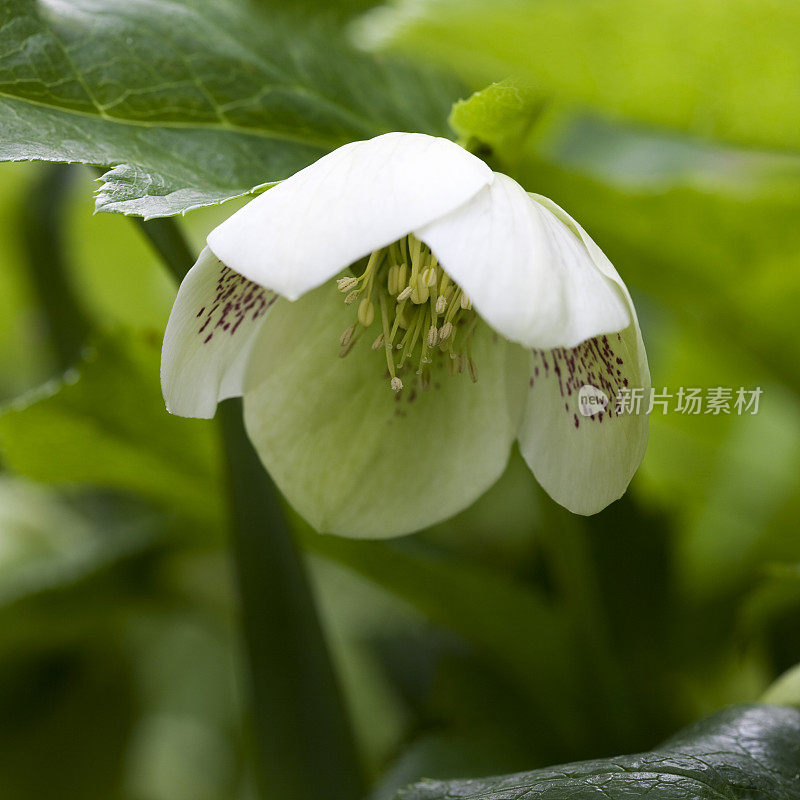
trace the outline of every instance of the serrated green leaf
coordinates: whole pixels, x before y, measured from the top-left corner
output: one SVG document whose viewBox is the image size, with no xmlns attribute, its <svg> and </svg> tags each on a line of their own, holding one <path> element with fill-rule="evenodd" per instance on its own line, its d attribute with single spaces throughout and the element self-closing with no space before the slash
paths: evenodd
<svg viewBox="0 0 800 800">
<path fill-rule="evenodd" d="M 369 46 L 394 49 L 451 66 L 478 86 L 519 73 L 547 97 L 584 105 L 609 116 L 673 128 L 738 143 L 783 148 L 800 147 L 800 6 L 790 0 L 543 0 L 500 0 L 490 3 L 472 0 L 399 0 L 393 5 L 367 13 L 358 28 L 360 39 Z"/>
<path fill-rule="evenodd" d="M 541 113 L 543 106 L 541 95 L 528 85 L 508 79 L 491 85 L 454 104 L 449 120 L 450 125 L 466 144 L 474 143 L 475 147 L 485 143 L 494 151 L 500 151 L 512 157 L 517 152 Z"/>
<path fill-rule="evenodd" d="M 593 800 L 634 800 L 645 797 L 650 800 L 797 800 L 800 796 L 800 713 L 792 709 L 764 706 L 748 706 L 722 711 L 690 727 L 658 748 L 641 754 L 581 762 L 512 775 L 465 781 L 424 781 L 400 792 L 396 800 Z"/>
<path fill-rule="evenodd" d="M 130 333 L 103 341 L 70 373 L 7 407 L 0 417 L 0 456 L 7 469 L 35 480 L 64 485 L 94 485 L 134 492 L 208 524 L 219 523 L 222 512 L 218 498 L 221 478 L 217 471 L 217 445 L 212 428 L 192 420 L 179 419 L 165 413 L 158 378 L 160 341 L 155 337 L 140 337 Z"/>
<path fill-rule="evenodd" d="M 196 5 L 189 0 L 42 1 L 7 0 L 0 7 L 0 109 L 4 122 L 0 135 L 0 160 L 53 160 L 113 166 L 98 197 L 97 209 L 159 217 L 222 201 L 285 178 L 338 145 L 391 130 L 444 131 L 446 112 L 457 91 L 454 84 L 357 54 L 322 30 L 304 31 L 302 36 L 285 24 L 254 14 L 235 2 Z"/>
</svg>

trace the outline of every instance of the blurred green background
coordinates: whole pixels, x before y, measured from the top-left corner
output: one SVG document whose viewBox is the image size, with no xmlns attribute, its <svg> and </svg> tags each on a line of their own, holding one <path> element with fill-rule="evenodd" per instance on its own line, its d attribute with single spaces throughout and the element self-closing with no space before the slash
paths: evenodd
<svg viewBox="0 0 800 800">
<path fill-rule="evenodd" d="M 709 3 L 650 3 L 645 16 L 618 2 L 626 25 L 615 28 L 596 2 L 597 18 L 580 28 L 565 10 L 527 49 L 505 37 L 548 3 L 501 3 L 495 30 L 473 15 L 476 3 L 433 2 L 429 28 L 410 24 L 390 41 L 394 50 L 458 73 L 464 89 L 453 101 L 520 68 L 535 89 L 529 125 L 519 139 L 491 141 L 488 158 L 531 190 L 553 198 L 583 224 L 623 274 L 638 308 L 655 387 L 762 387 L 757 416 L 653 414 L 648 454 L 626 497 L 593 518 L 575 518 L 545 498 L 515 452 L 503 479 L 469 510 L 432 530 L 386 543 L 320 537 L 292 516 L 344 690 L 374 800 L 421 776 L 450 777 L 496 773 L 649 748 L 686 723 L 726 704 L 755 701 L 780 674 L 800 661 L 800 322 L 800 173 L 792 94 L 764 99 L 753 86 L 742 88 L 739 73 L 782 87 L 797 78 L 795 40 L 753 47 L 737 49 L 744 64 L 725 62 L 732 35 L 790 10 L 779 2 L 756 13 L 748 3 L 731 3 L 729 29 L 717 25 Z M 134 220 L 92 211 L 97 176 L 86 167 L 4 163 L 0 168 L 0 399 L 0 793 L 15 800 L 60 796 L 64 800 L 228 800 L 255 796 L 241 733 L 241 654 L 216 424 L 168 417 L 157 378 L 160 342 L 176 286 Z M 178 218 L 196 253 L 210 229 L 235 209 L 236 200 Z M 337 19 L 363 11 L 364 3 L 320 7 L 308 0 L 303 13 Z M 729 113 L 698 114 L 710 92 Z M 355 30 L 373 32 L 386 22 L 372 16 Z M 682 65 L 677 78 L 662 62 L 667 52 Z"/>
</svg>

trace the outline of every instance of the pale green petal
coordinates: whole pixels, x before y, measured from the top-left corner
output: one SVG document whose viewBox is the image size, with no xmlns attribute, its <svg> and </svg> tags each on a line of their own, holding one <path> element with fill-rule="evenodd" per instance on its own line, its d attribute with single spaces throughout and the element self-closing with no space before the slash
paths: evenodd
<svg viewBox="0 0 800 800">
<path fill-rule="evenodd" d="M 353 321 L 353 309 L 344 306 L 336 287 L 324 287 L 293 303 L 280 300 L 266 320 L 253 353 L 244 399 L 246 428 L 265 466 L 291 504 L 318 530 L 356 537 L 382 538 L 411 532 L 451 516 L 478 498 L 501 475 L 517 432 L 527 388 L 528 354 L 517 346 L 506 343 L 483 324 L 477 329 L 473 352 L 480 378 L 474 385 L 466 374 L 451 377 L 445 370 L 434 372 L 431 390 L 423 394 L 412 394 L 407 386 L 398 400 L 390 389 L 382 352 L 369 349 L 379 330 L 376 322 L 345 359 L 338 358 L 340 333 Z"/>
</svg>

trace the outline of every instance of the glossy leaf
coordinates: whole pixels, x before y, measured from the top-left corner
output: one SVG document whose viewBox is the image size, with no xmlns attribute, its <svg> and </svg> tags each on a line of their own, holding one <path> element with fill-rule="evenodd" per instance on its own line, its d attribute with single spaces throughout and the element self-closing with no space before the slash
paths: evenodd
<svg viewBox="0 0 800 800">
<path fill-rule="evenodd" d="M 200 5 L 181 0 L 120 2 L 7 0 L 0 8 L 0 109 L 4 122 L 0 138 L 0 159 L 66 161 L 112 166 L 98 195 L 97 209 L 160 217 L 228 199 L 282 179 L 343 143 L 397 129 L 443 132 L 446 112 L 456 90 L 452 81 L 436 81 L 408 68 L 395 68 L 356 53 L 319 29 L 299 35 L 285 24 L 251 12 L 235 1 Z"/>
<path fill-rule="evenodd" d="M 654 750 L 639 754 L 570 764 L 512 775 L 465 781 L 424 781 L 400 792 L 396 800 L 573 800 L 632 800 L 645 797 L 650 800 L 795 800 L 800 797 L 800 783 L 797 778 L 800 765 L 800 713 L 786 707 L 750 706 L 722 711 L 690 727 Z"/>
</svg>

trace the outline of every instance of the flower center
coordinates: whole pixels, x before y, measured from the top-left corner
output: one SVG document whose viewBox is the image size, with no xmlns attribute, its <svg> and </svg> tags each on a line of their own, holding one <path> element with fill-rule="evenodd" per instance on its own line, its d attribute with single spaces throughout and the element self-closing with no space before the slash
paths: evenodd
<svg viewBox="0 0 800 800">
<path fill-rule="evenodd" d="M 391 388 L 399 393 L 404 387 L 403 378 L 414 368 L 420 389 L 429 389 L 431 368 L 435 361 L 446 361 L 451 376 L 467 370 L 473 381 L 477 381 L 477 370 L 471 356 L 471 337 L 479 319 L 468 297 L 440 266 L 435 256 L 423 242 L 410 234 L 399 241 L 372 253 L 363 273 L 339 278 L 336 285 L 345 296 L 344 302 L 357 308 L 356 322 L 345 330 L 340 337 L 340 357 L 345 357 L 365 331 L 378 322 L 380 329 L 372 345 L 373 350 L 382 350 L 385 355 Z"/>
</svg>

